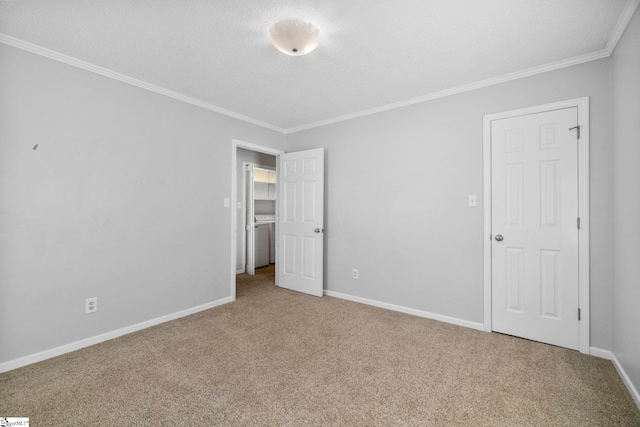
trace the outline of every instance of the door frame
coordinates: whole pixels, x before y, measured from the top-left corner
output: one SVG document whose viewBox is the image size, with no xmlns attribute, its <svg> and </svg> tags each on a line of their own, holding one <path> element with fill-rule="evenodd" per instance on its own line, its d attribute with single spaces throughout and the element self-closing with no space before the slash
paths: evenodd
<svg viewBox="0 0 640 427">
<path fill-rule="evenodd" d="M 276 170 L 278 170 L 279 164 L 279 155 L 284 153 L 284 151 L 235 139 L 232 139 L 231 168 L 231 233 L 230 231 L 231 241 L 230 266 L 231 266 L 230 289 L 230 294 L 232 302 L 236 300 L 236 265 L 237 261 L 236 257 L 237 245 L 237 202 L 237 149 L 242 148 L 257 152 L 268 154 L 276 156 Z M 278 246 L 279 244 L 276 238 L 276 270 L 278 267 Z M 278 201 L 276 199 L 276 211 Z M 276 273 L 276 281 L 277 279 L 277 271 Z"/>
<path fill-rule="evenodd" d="M 580 230 L 578 234 L 578 306 L 580 310 L 580 317 L 578 335 L 580 353 L 590 354 L 590 313 L 589 274 L 590 270 L 589 261 L 589 141 L 590 134 L 589 118 L 589 97 L 583 97 L 574 99 L 491 114 L 483 115 L 483 172 L 484 192 L 483 196 L 484 212 L 483 254 L 484 260 L 484 331 L 492 332 L 492 297 L 491 220 L 492 216 L 491 205 L 492 184 L 491 179 L 491 121 L 567 108 L 577 107 L 578 121 L 580 128 L 580 137 L 578 145 L 578 214 L 580 218 Z"/>
</svg>

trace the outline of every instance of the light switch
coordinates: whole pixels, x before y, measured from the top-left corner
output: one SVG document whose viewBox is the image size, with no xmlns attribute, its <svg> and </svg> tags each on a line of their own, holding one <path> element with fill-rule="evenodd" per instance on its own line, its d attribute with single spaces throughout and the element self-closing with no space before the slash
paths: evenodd
<svg viewBox="0 0 640 427">
<path fill-rule="evenodd" d="M 238 202 L 238 206 L 237 207 L 238 209 L 242 209 L 242 202 Z"/>
<path fill-rule="evenodd" d="M 468 206 L 473 207 L 477 206 L 477 199 L 476 195 L 469 195 L 468 198 Z"/>
<path fill-rule="evenodd" d="M 230 199 L 228 198 L 224 198 L 224 207 L 226 208 L 230 207 Z"/>
</svg>

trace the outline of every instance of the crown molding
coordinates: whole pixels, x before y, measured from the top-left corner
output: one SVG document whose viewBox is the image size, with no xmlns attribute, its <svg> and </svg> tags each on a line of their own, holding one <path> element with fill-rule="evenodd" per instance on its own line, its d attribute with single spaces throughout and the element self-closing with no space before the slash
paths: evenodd
<svg viewBox="0 0 640 427">
<path fill-rule="evenodd" d="M 459 86 L 449 89 L 381 106 L 313 123 L 292 128 L 286 130 L 287 134 L 301 131 L 336 123 L 356 118 L 391 110 L 449 96 L 495 85 L 560 69 L 604 58 L 610 56 L 609 52 L 603 49 L 595 52 L 515 72 L 465 85 Z"/>
<path fill-rule="evenodd" d="M 608 57 L 612 54 L 623 33 L 639 4 L 640 0 L 630 0 L 620 16 L 604 49 L 598 51 L 551 63 L 456 87 L 372 108 L 287 129 L 283 128 L 198 100 L 125 75 L 57 52 L 4 34 L 0 34 L 0 42 L 18 48 L 129 84 L 188 103 L 233 118 L 284 134 L 289 134 L 366 116 L 470 91 L 548 72 Z"/>
<path fill-rule="evenodd" d="M 605 49 L 610 56 L 612 54 L 627 26 L 639 4 L 640 0 L 630 0 L 620 16 L 612 33 Z"/>
<path fill-rule="evenodd" d="M 271 130 L 281 133 L 286 133 L 285 129 L 273 125 L 202 101 L 149 83 L 134 78 L 75 58 L 22 40 L 0 33 L 0 42 L 39 55 L 88 71 L 110 78 L 178 100 L 236 119 Z"/>
<path fill-rule="evenodd" d="M 292 128 L 286 129 L 285 133 L 288 134 L 336 123 L 352 119 L 395 109 L 427 101 L 445 97 L 531 76 L 604 58 L 611 56 L 635 11 L 640 3 L 640 0 L 630 0 L 621 14 L 613 30 L 605 48 L 599 51 L 551 63 L 496 77 L 413 98 L 349 114 L 328 119 Z"/>
</svg>

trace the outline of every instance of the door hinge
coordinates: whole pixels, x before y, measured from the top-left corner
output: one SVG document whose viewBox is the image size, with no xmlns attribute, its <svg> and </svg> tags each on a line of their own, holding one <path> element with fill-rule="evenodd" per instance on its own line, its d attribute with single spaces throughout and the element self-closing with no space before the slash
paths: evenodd
<svg viewBox="0 0 640 427">
<path fill-rule="evenodd" d="M 577 228 L 579 231 L 581 227 L 580 218 L 581 217 L 577 217 Z"/>
<path fill-rule="evenodd" d="M 582 309 L 578 308 L 578 319 L 580 322 L 581 318 L 581 310 Z"/>
<path fill-rule="evenodd" d="M 569 129 L 570 130 L 575 130 L 573 129 L 577 130 L 577 139 L 580 139 L 580 135 L 581 131 L 580 132 L 581 126 L 579 125 L 576 126 Z"/>
</svg>

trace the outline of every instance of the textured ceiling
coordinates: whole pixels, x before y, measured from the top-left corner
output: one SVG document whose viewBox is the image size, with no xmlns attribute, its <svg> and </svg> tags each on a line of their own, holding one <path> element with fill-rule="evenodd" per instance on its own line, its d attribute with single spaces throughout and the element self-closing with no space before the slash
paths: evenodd
<svg viewBox="0 0 640 427">
<path fill-rule="evenodd" d="M 285 130 L 290 130 L 500 76 L 605 50 L 625 14 L 637 4 L 637 0 L 438 0 L 226 0 L 16 0 L 0 2 L 0 33 L 119 73 Z M 307 56 L 291 57 L 278 52 L 267 40 L 267 30 L 274 21 L 287 17 L 298 17 L 313 22 L 321 31 L 321 47 Z"/>
</svg>

